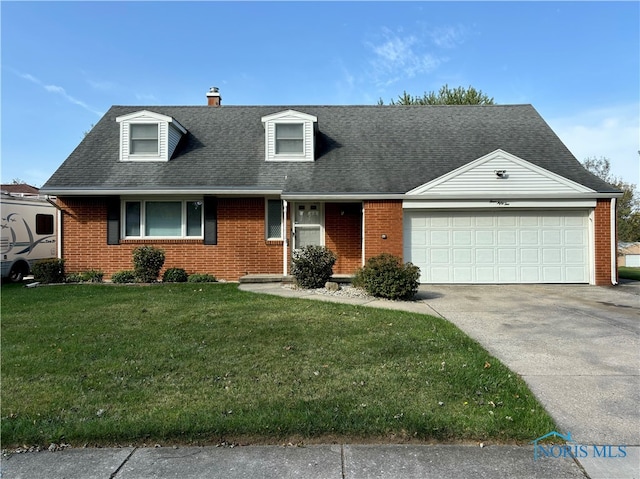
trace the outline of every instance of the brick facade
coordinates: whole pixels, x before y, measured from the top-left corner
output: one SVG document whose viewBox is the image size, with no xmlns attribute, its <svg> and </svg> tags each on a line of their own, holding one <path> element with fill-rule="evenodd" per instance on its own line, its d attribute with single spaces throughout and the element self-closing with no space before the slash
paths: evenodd
<svg viewBox="0 0 640 479">
<path fill-rule="evenodd" d="M 117 245 L 107 245 L 107 198 L 84 198 L 58 197 L 58 204 L 63 210 L 62 221 L 63 247 L 62 254 L 68 272 L 80 272 L 95 269 L 103 271 L 108 279 L 116 271 L 132 269 L 132 253 L 134 248 L 141 245 L 151 245 L 164 249 L 166 257 L 164 268 L 181 267 L 190 273 L 210 273 L 223 280 L 234 281 L 247 274 L 283 274 L 283 242 L 265 240 L 265 198 L 217 198 L 218 245 L 205 245 L 201 239 L 123 240 Z M 403 258 L 403 212 L 401 200 L 367 200 L 361 203 L 325 203 L 325 245 L 339 256 L 333 272 L 337 274 L 351 274 L 362 265 L 362 225 L 364 221 L 364 250 L 365 260 L 384 252 Z M 597 200 L 594 216 L 595 242 L 595 284 L 600 285 L 611 285 L 611 204 L 609 199 Z M 289 238 L 290 225 L 288 219 L 286 230 Z"/>
<path fill-rule="evenodd" d="M 383 253 L 388 253 L 401 258 L 403 257 L 403 212 L 401 200 L 369 200 L 364 202 L 365 247 L 365 260 Z"/>
<path fill-rule="evenodd" d="M 594 220 L 595 242 L 594 246 L 595 264 L 595 285 L 611 285 L 612 240 L 611 235 L 611 200 L 607 199 L 598 199 L 594 213 Z M 617 281 L 617 263 L 616 266 L 616 276 L 613 280 Z M 616 242 L 617 245 L 617 238 L 615 238 Z"/>
<path fill-rule="evenodd" d="M 353 274 L 362 264 L 362 203 L 326 203 L 325 208 L 325 246 L 337 255 L 338 259 L 334 267 L 334 274 Z"/>
<path fill-rule="evenodd" d="M 132 269 L 132 251 L 139 245 L 151 245 L 164 249 L 166 258 L 163 268 L 182 267 L 189 273 L 210 273 L 221 279 L 233 281 L 246 274 L 258 274 L 262 273 L 283 274 L 283 241 L 265 241 L 265 209 L 264 198 L 218 199 L 217 213 L 218 217 L 218 245 L 205 245 L 201 239 L 124 240 L 118 245 L 107 245 L 107 198 L 58 198 L 58 203 L 63 209 L 63 248 L 62 257 L 66 260 L 65 267 L 68 272 L 79 272 L 97 268 L 104 272 L 107 278 L 117 271 Z"/>
</svg>

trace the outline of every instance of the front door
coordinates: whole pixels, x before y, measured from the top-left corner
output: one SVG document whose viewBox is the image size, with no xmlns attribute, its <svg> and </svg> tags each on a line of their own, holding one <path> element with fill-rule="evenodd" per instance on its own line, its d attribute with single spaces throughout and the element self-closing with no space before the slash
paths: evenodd
<svg viewBox="0 0 640 479">
<path fill-rule="evenodd" d="M 296 203 L 292 213 L 294 217 L 292 220 L 293 226 L 293 249 L 299 249 L 311 245 L 316 245 L 320 246 L 324 244 L 323 231 L 323 215 L 322 204 L 317 202 L 307 202 L 303 203 Z"/>
</svg>

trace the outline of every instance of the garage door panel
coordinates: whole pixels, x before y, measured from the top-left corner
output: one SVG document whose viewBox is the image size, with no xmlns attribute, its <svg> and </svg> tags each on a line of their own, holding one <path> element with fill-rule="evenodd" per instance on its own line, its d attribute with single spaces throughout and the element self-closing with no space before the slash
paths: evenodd
<svg viewBox="0 0 640 479">
<path fill-rule="evenodd" d="M 524 248 L 520 250 L 520 264 L 540 264 L 540 253 L 539 249 Z"/>
<path fill-rule="evenodd" d="M 517 236 L 515 231 L 511 231 L 499 230 L 497 233 L 498 242 L 498 246 L 502 246 L 513 245 L 517 244 Z"/>
<path fill-rule="evenodd" d="M 526 211 L 508 210 L 510 211 L 454 212 L 406 211 L 405 216 L 405 258 L 421 268 L 421 282 L 446 283 L 589 283 L 589 271 L 588 211 Z"/>
<path fill-rule="evenodd" d="M 480 230 L 475 232 L 475 244 L 479 246 L 495 246 L 495 231 L 490 231 Z"/>
</svg>

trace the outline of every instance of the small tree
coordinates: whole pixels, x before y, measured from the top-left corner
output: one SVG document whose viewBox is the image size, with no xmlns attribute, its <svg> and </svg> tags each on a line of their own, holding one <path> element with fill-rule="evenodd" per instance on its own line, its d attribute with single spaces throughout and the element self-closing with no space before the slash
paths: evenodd
<svg viewBox="0 0 640 479">
<path fill-rule="evenodd" d="M 165 255 L 164 250 L 156 248 L 152 246 L 141 246 L 134 249 L 133 254 L 134 273 L 139 281 L 144 283 L 155 282 L 157 279 L 165 261 Z"/>
<path fill-rule="evenodd" d="M 292 275 L 295 277 L 297 284 L 306 289 L 318 288 L 323 287 L 333 274 L 333 267 L 337 259 L 336 255 L 331 251 L 325 247 L 309 245 L 294 251 L 292 262 Z"/>
</svg>

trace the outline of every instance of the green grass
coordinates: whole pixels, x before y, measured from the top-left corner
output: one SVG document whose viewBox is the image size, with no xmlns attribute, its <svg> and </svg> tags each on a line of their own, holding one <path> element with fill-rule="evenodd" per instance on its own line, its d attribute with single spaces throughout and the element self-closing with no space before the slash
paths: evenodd
<svg viewBox="0 0 640 479">
<path fill-rule="evenodd" d="M 634 267 L 624 267 L 622 266 L 618 268 L 619 277 L 625 279 L 637 280 L 640 281 L 640 268 Z"/>
<path fill-rule="evenodd" d="M 434 440 L 440 441 L 493 440 L 501 442 L 528 441 L 554 429 L 554 423 L 521 380 L 450 323 L 430 316 L 341 304 L 254 294 L 240 291 L 232 284 L 176 284 L 145 286 L 73 285 L 27 288 L 12 284 L 2 286 L 2 385 L 2 447 L 56 443 L 100 445 L 152 442 L 205 444 L 223 440 L 251 443 L 274 443 L 287 440 L 317 441 Z"/>
</svg>

